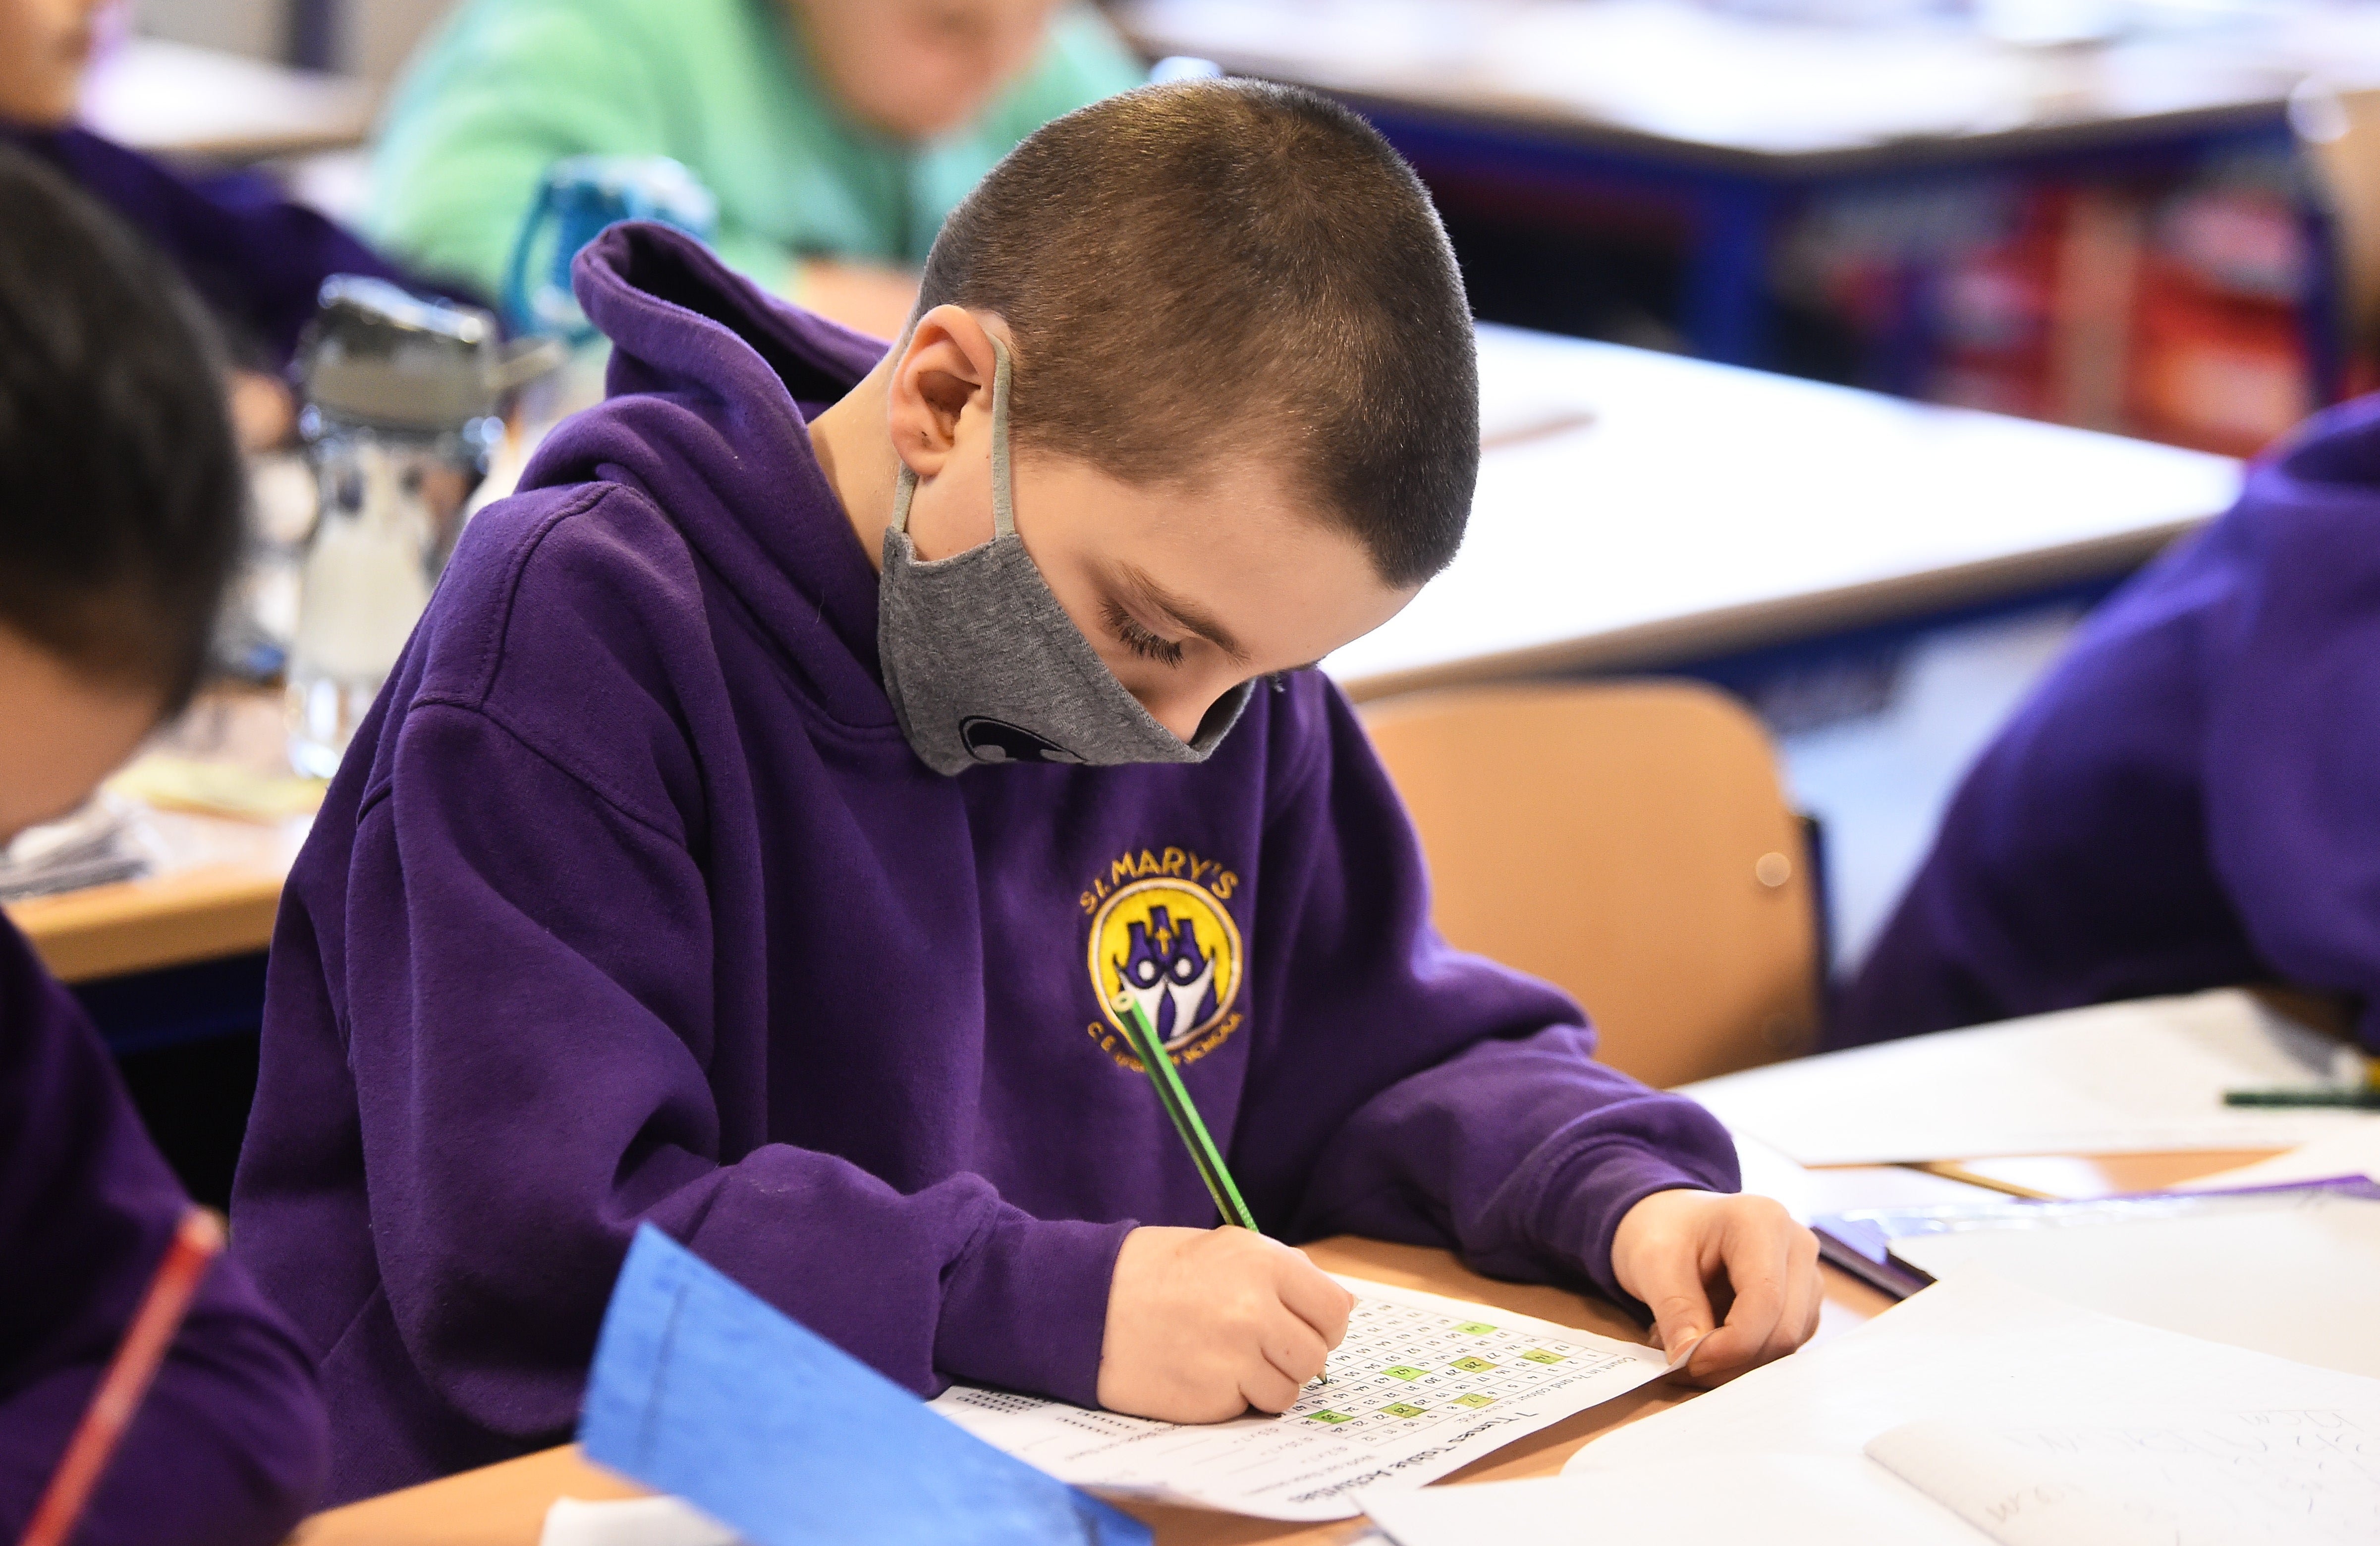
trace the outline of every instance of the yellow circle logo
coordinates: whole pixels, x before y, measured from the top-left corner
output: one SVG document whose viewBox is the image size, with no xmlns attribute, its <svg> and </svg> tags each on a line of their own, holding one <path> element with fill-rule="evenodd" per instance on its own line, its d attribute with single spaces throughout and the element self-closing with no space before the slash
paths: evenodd
<svg viewBox="0 0 2380 1546">
<path fill-rule="evenodd" d="M 1123 1032 L 1122 1005 L 1135 1004 L 1168 1051 L 1179 1059 L 1196 1056 L 1234 1029 L 1239 1018 L 1231 1012 L 1245 968 L 1241 937 L 1228 911 L 1206 888 L 1174 878 L 1135 881 L 1107 898 L 1091 921 L 1088 954 L 1090 974 L 1107 1022 Z"/>
</svg>

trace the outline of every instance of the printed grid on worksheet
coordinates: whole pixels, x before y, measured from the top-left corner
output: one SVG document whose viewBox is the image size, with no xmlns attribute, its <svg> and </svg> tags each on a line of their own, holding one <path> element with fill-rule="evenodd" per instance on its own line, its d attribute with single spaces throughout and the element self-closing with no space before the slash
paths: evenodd
<svg viewBox="0 0 2380 1546">
<path fill-rule="evenodd" d="M 1578 1372 L 1581 1361 L 1600 1365 L 1613 1360 L 1532 1333 L 1476 1321 L 1461 1321 L 1415 1307 L 1359 1297 L 1345 1338 L 1327 1361 L 1328 1381 L 1310 1383 L 1284 1418 L 1313 1422 L 1351 1436 L 1389 1429 L 1407 1431 L 1429 1419 L 1460 1418 L 1488 1413 Z"/>
</svg>

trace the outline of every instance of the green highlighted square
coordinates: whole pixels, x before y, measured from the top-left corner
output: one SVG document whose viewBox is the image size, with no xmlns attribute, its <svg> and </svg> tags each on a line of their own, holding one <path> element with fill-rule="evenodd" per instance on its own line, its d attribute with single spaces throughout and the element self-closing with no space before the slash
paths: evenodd
<svg viewBox="0 0 2380 1546">
<path fill-rule="evenodd" d="M 1354 1420 L 1352 1415 L 1326 1409 L 1306 1414 L 1309 1420 L 1314 1420 L 1331 1425 Z"/>
<path fill-rule="evenodd" d="M 1474 1356 L 1456 1360 L 1450 1366 L 1454 1369 L 1473 1373 L 1484 1372 L 1498 1367 L 1491 1362 Z"/>
<path fill-rule="evenodd" d="M 1456 1331 L 1467 1335 L 1484 1335 L 1492 1333 L 1497 1328 L 1489 1324 L 1473 1321 L 1463 1323 L 1457 1326 Z"/>
<path fill-rule="evenodd" d="M 1452 1398 L 1454 1404 L 1476 1409 L 1493 1404 L 1495 1398 L 1481 1394 L 1468 1394 Z"/>
<path fill-rule="evenodd" d="M 1542 1350 L 1532 1350 L 1520 1355 L 1523 1359 L 1544 1365 L 1551 1365 L 1565 1361 L 1565 1357 Z"/>
<path fill-rule="evenodd" d="M 1402 1418 L 1408 1418 L 1425 1415 L 1425 1408 L 1408 1403 L 1399 1402 L 1381 1408 L 1382 1413 Z"/>
<path fill-rule="evenodd" d="M 1409 1366 L 1395 1366 L 1381 1371 L 1387 1375 L 1409 1382 L 1422 1377 L 1428 1371 Z"/>
</svg>

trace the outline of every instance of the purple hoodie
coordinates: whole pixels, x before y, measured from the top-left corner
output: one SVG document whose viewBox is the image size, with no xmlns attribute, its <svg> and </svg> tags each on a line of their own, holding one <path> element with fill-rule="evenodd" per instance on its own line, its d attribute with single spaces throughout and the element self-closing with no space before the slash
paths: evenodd
<svg viewBox="0 0 2380 1546">
<path fill-rule="evenodd" d="M 1292 1241 L 1342 1231 L 1455 1248 L 1484 1270 L 1515 1277 L 1585 1276 L 1609 1294 L 1609 1241 L 1622 1211 L 1655 1189 L 1737 1184 L 1730 1142 L 1706 1112 L 1595 1065 L 1579 1009 L 1548 986 L 1448 948 L 1432 931 L 1415 839 L 1347 702 L 1317 673 L 1264 691 L 1208 763 L 1093 769 L 1036 763 L 937 776 L 906 746 L 878 676 L 876 574 L 813 457 L 804 421 L 861 379 L 884 347 L 773 301 L 674 233 L 619 225 L 578 258 L 579 297 L 615 347 L 608 403 L 563 425 L 516 495 L 479 516 L 337 778 L 289 883 L 273 944 L 261 1084 L 234 1204 L 243 1248 L 322 1354 L 334 1427 L 334 1496 L 350 1498 L 556 1442 L 569 1431 L 606 1295 L 638 1221 L 648 1218 L 780 1308 L 916 1392 L 961 1378 L 1094 1402 L 1111 1262 L 1135 1223 L 1213 1224 L 1210 1200 L 1107 1011 L 1099 978 L 1122 963 L 1141 984 L 1258 1220 Z"/>
<path fill-rule="evenodd" d="M 321 213 L 286 199 L 266 177 L 246 171 L 191 179 L 135 151 L 79 128 L 39 129 L 0 121 L 0 141 L 10 140 L 51 163 L 148 238 L 230 328 L 242 350 L 276 371 L 289 365 L 325 278 L 339 273 L 368 274 L 419 290 L 424 286 Z M 443 292 L 468 299 L 462 292 L 437 286 Z"/>
<path fill-rule="evenodd" d="M 6 1168 L 0 1175 L 0 1540 L 21 1534 L 189 1202 L 142 1128 L 106 1051 L 72 997 L 42 969 L 16 929 L 0 920 L 0 1132 L 6 1132 Z M 175 1344 L 94 1493 L 75 1540 L 84 1546 L 262 1546 L 284 1538 L 322 1489 L 328 1444 L 311 1360 L 292 1330 L 264 1304 L 237 1262 L 221 1259 L 208 1271 Z"/>
<path fill-rule="evenodd" d="M 2255 981 L 2285 981 L 2361 999 L 2364 1044 L 2380 1049 L 2380 396 L 2329 411 L 2251 469 L 2240 504 L 2212 526 L 2176 545 L 2095 614 L 2058 666 L 1984 755 L 1957 793 L 1931 853 L 1840 1008 L 1833 1039 L 1850 1044 L 2108 1000 Z"/>
</svg>

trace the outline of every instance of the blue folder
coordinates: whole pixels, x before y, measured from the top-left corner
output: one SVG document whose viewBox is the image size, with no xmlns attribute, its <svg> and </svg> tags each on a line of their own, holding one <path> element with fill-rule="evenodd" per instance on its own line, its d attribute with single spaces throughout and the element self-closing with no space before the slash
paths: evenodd
<svg viewBox="0 0 2380 1546">
<path fill-rule="evenodd" d="M 581 1419 L 578 1443 L 589 1458 L 650 1487 L 683 1497 L 759 1546 L 798 1546 L 864 1540 L 880 1546 L 1083 1542 L 1089 1546 L 1149 1546 L 1149 1528 L 1126 1515 L 990 1446 L 926 1407 L 921 1401 L 780 1312 L 649 1224 L 638 1228 L 603 1321 Z"/>
</svg>

